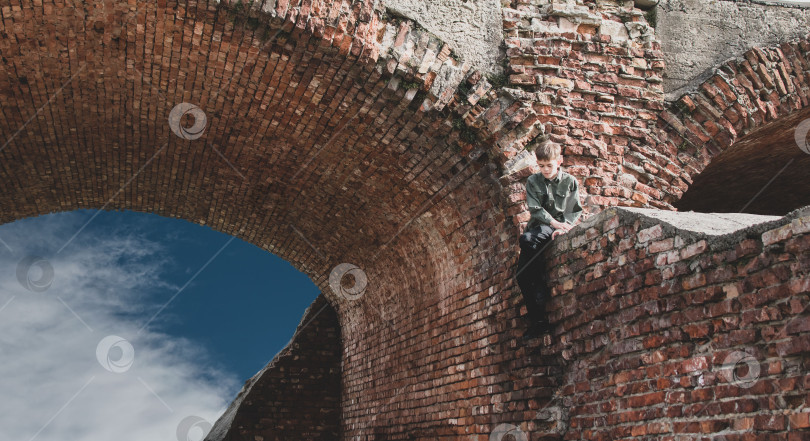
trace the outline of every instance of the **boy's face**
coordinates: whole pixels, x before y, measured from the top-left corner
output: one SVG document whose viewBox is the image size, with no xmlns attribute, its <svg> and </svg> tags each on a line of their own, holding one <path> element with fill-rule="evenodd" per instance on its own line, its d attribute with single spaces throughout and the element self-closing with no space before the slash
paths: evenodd
<svg viewBox="0 0 810 441">
<path fill-rule="evenodd" d="M 558 158 L 551 160 L 537 160 L 537 163 L 543 176 L 548 179 L 551 179 L 556 176 L 558 170 L 563 161 L 562 155 Z"/>
</svg>

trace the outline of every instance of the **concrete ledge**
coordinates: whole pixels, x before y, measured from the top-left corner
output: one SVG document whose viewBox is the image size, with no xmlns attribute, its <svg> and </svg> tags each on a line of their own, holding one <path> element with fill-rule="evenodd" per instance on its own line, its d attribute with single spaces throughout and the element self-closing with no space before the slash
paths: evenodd
<svg viewBox="0 0 810 441">
<path fill-rule="evenodd" d="M 711 236 L 717 236 L 731 233 L 755 225 L 780 219 L 780 216 L 770 216 L 741 213 L 703 213 L 691 211 L 685 212 L 680 212 L 638 208 L 626 208 L 627 211 L 634 212 L 644 216 L 664 222 L 676 228 L 704 234 Z"/>
<path fill-rule="evenodd" d="M 618 216 L 620 224 L 629 224 L 639 221 L 641 230 L 661 224 L 663 235 L 679 235 L 687 242 L 696 242 L 704 238 L 713 249 L 721 248 L 738 243 L 748 237 L 759 237 L 765 232 L 791 223 L 794 219 L 810 217 L 810 205 L 795 210 L 782 217 L 757 215 L 741 213 L 711 213 L 683 212 L 627 207 L 611 207 L 590 218 L 583 221 L 566 235 L 579 236 L 592 226 L 601 224 L 614 217 Z"/>
</svg>

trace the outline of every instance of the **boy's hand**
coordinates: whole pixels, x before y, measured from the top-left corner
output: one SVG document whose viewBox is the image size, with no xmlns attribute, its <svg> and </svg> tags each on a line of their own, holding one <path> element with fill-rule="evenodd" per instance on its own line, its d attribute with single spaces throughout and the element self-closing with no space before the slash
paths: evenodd
<svg viewBox="0 0 810 441">
<path fill-rule="evenodd" d="M 564 230 L 558 229 L 552 233 L 551 239 L 554 240 L 557 236 L 565 234 Z"/>
<path fill-rule="evenodd" d="M 565 223 L 562 223 L 555 220 L 552 220 L 549 225 L 557 230 L 562 230 L 563 233 L 568 232 L 572 227 L 573 229 L 573 225 Z M 552 238 L 554 237 L 553 235 Z"/>
</svg>

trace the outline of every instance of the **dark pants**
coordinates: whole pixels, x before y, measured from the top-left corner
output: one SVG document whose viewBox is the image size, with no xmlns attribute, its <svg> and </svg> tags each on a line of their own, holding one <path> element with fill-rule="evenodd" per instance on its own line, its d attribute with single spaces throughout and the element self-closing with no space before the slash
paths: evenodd
<svg viewBox="0 0 810 441">
<path fill-rule="evenodd" d="M 521 290 L 531 324 L 546 320 L 545 307 L 550 297 L 550 290 L 548 286 L 548 276 L 542 254 L 547 244 L 551 241 L 552 233 L 556 230 L 549 225 L 541 225 L 525 232 L 520 236 L 519 243 L 521 248 L 516 275 L 518 285 Z"/>
</svg>

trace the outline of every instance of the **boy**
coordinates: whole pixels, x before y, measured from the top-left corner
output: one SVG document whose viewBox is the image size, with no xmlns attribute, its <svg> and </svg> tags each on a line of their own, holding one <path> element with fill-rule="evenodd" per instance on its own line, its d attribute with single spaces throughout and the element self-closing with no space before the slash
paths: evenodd
<svg viewBox="0 0 810 441">
<path fill-rule="evenodd" d="M 556 237 L 569 231 L 582 213 L 583 209 L 579 200 L 579 183 L 573 176 L 559 169 L 563 161 L 560 144 L 545 140 L 538 144 L 534 151 L 540 171 L 528 178 L 526 185 L 526 199 L 531 217 L 519 241 L 521 248 L 516 276 L 527 309 L 530 327 L 523 337 L 525 341 L 534 338 L 550 330 L 550 325 L 545 316 L 545 306 L 550 296 L 546 270 L 542 256 L 544 249 Z"/>
</svg>

